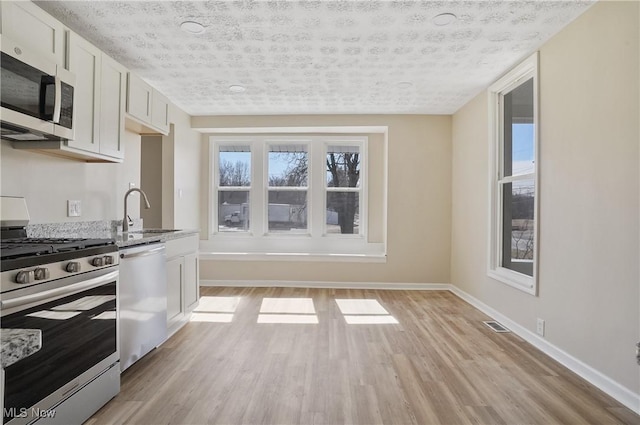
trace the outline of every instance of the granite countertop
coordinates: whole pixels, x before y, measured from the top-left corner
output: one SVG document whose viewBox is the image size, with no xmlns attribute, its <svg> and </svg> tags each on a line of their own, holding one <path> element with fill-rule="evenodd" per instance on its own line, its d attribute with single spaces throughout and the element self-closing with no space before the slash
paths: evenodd
<svg viewBox="0 0 640 425">
<path fill-rule="evenodd" d="M 164 229 L 141 229 L 126 233 L 119 233 L 113 236 L 119 248 L 158 242 L 164 242 L 168 240 L 183 238 L 195 234 L 199 234 L 199 230 L 195 229 L 181 229 L 160 233 L 158 232 Z"/>
<path fill-rule="evenodd" d="M 42 346 L 42 334 L 40 329 L 0 329 L 0 336 L 1 351 L 0 358 L 0 367 L 5 368 L 23 359 L 40 350 Z"/>
<path fill-rule="evenodd" d="M 128 233 L 122 233 L 122 220 L 82 222 L 72 222 L 43 224 L 27 225 L 28 237 L 54 238 L 56 237 L 75 238 L 85 238 L 114 239 L 119 248 L 159 242 L 186 237 L 195 234 L 199 234 L 199 230 L 195 229 L 163 229 L 144 229 L 142 223 L 142 219 L 134 219 L 134 223 Z"/>
</svg>

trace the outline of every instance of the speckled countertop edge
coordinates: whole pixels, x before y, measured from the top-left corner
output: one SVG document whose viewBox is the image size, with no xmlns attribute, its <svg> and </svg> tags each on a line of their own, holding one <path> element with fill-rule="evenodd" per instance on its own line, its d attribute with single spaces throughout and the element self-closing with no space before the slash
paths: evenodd
<svg viewBox="0 0 640 425">
<path fill-rule="evenodd" d="M 161 230 L 159 229 L 143 229 L 143 224 L 141 219 L 134 219 L 134 223 L 131 227 L 131 232 L 124 234 L 118 230 L 122 225 L 122 220 L 102 221 L 72 222 L 37 224 L 27 226 L 27 233 L 29 237 L 37 237 L 44 238 L 48 237 L 87 238 L 98 238 L 113 239 L 117 246 L 121 248 L 158 242 L 164 242 L 168 240 L 183 238 L 195 234 L 199 234 L 199 230 L 195 229 L 182 229 L 165 233 L 144 233 L 145 230 Z"/>
<path fill-rule="evenodd" d="M 15 329 L 7 328 L 0 330 L 0 343 L 1 347 L 0 364 L 1 368 L 6 368 L 40 350 L 42 345 L 42 333 L 40 329 Z"/>
<path fill-rule="evenodd" d="M 168 240 L 183 238 L 195 234 L 199 234 L 199 230 L 193 229 L 183 229 L 165 233 L 158 234 L 150 233 L 144 233 L 144 230 L 158 230 L 156 229 L 143 229 L 142 233 L 132 232 L 134 233 L 122 234 L 122 233 L 115 235 L 116 244 L 121 248 L 152 243 L 159 242 L 165 242 Z M 125 235 L 127 238 L 125 241 Z"/>
</svg>

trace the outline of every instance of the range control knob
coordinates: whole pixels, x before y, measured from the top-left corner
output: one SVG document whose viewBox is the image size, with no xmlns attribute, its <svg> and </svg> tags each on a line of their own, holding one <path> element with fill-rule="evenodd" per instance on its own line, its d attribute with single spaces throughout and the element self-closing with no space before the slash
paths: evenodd
<svg viewBox="0 0 640 425">
<path fill-rule="evenodd" d="M 78 262 L 70 262 L 66 265 L 65 269 L 66 271 L 71 273 L 80 271 L 80 263 Z"/>
<path fill-rule="evenodd" d="M 31 283 L 34 279 L 34 272 L 32 271 L 21 271 L 16 274 L 15 278 L 15 282 L 21 284 Z"/>
<path fill-rule="evenodd" d="M 104 265 L 111 265 L 115 262 L 112 261 L 114 261 L 112 256 L 106 256 L 102 258 L 104 259 Z"/>
<path fill-rule="evenodd" d="M 34 270 L 34 274 L 35 280 L 45 280 L 50 278 L 50 272 L 48 268 L 45 268 L 39 267 Z"/>
<path fill-rule="evenodd" d="M 104 265 L 104 259 L 101 257 L 96 257 L 91 260 L 91 264 L 96 267 L 100 267 Z"/>
</svg>

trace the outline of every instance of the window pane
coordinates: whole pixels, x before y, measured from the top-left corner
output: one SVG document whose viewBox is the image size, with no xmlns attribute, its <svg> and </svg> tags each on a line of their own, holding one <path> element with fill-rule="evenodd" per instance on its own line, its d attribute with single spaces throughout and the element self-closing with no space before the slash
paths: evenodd
<svg viewBox="0 0 640 425">
<path fill-rule="evenodd" d="M 306 231 L 307 227 L 307 191 L 302 191 L 281 190 L 277 191 L 269 191 L 268 198 L 268 230 L 271 232 L 295 232 Z"/>
<path fill-rule="evenodd" d="M 326 222 L 328 234 L 359 234 L 359 192 L 327 192 Z"/>
<path fill-rule="evenodd" d="M 534 130 L 533 79 L 530 79 L 512 91 L 504 95 L 504 113 L 503 176 L 508 176 L 534 173 Z"/>
<path fill-rule="evenodd" d="M 534 179 L 513 182 L 503 185 L 503 244 L 502 265 L 501 266 L 533 277 L 534 232 Z"/>
<path fill-rule="evenodd" d="M 279 186 L 302 187 L 307 186 L 308 176 L 308 154 L 306 145 L 271 145 L 269 150 L 268 159 L 269 163 L 268 176 L 268 182 L 269 186 Z"/>
<path fill-rule="evenodd" d="M 235 232 L 248 231 L 250 223 L 249 204 L 249 191 L 224 191 L 222 190 L 218 192 L 218 232 Z"/>
<path fill-rule="evenodd" d="M 326 181 L 328 187 L 359 187 L 360 183 L 359 179 L 360 175 L 360 151 L 359 146 L 329 146 L 327 152 L 326 164 L 327 168 L 326 173 Z"/>
<path fill-rule="evenodd" d="M 249 146 L 237 146 L 231 145 L 229 146 L 220 146 L 219 153 L 219 186 L 250 186 L 251 182 L 251 154 Z"/>
</svg>

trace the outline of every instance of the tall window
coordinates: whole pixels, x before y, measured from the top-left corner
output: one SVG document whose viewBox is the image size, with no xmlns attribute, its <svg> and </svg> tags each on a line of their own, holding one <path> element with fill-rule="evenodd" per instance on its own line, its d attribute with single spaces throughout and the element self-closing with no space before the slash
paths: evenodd
<svg viewBox="0 0 640 425">
<path fill-rule="evenodd" d="M 490 93 L 492 118 L 491 123 L 492 166 L 491 179 L 492 215 L 491 246 L 489 272 L 490 276 L 532 294 L 536 294 L 537 223 L 537 63 L 537 54 L 528 59 L 489 88 Z"/>
<path fill-rule="evenodd" d="M 360 186 L 361 158 L 359 146 L 341 145 L 328 145 L 326 159 L 326 202 L 325 221 L 327 234 L 359 234 L 360 222 L 359 206 L 360 202 Z"/>
<path fill-rule="evenodd" d="M 212 166 L 212 194 L 211 217 L 212 231 L 209 238 L 213 248 L 221 252 L 282 253 L 292 254 L 299 253 L 361 254 L 380 249 L 380 242 L 367 243 L 366 153 L 367 136 L 270 136 L 252 135 L 248 136 L 215 136 L 211 138 Z"/>
<path fill-rule="evenodd" d="M 307 200 L 308 184 L 308 146 L 301 144 L 295 144 L 281 145 L 269 145 L 268 158 L 268 207 L 267 211 L 269 232 L 294 232 L 307 233 L 308 225 L 308 204 Z"/>
<path fill-rule="evenodd" d="M 247 145 L 218 145 L 217 192 L 218 232 L 247 232 L 250 225 L 250 215 L 251 167 L 251 147 Z"/>
</svg>

